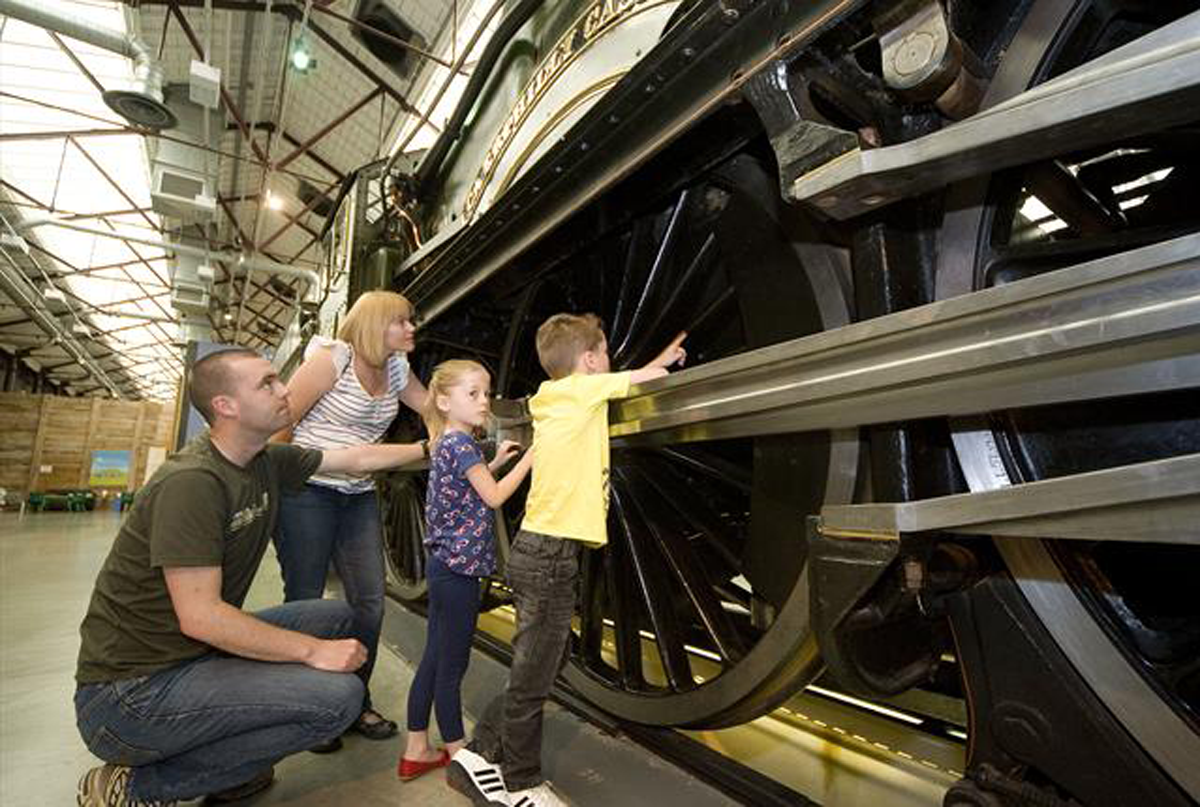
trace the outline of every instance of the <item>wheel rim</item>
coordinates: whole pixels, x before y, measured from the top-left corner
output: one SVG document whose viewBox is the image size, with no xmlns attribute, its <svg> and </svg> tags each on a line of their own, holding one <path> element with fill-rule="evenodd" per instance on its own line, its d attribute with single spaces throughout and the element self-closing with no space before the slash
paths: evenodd
<svg viewBox="0 0 1200 807">
<path fill-rule="evenodd" d="M 1200 705 L 1200 636 L 1196 630 L 1198 611 L 1177 595 L 1152 598 L 1145 572 L 1156 568 L 1159 594 L 1172 590 L 1161 585 L 1163 563 L 1170 555 L 1171 568 L 1197 570 L 1200 562 L 1194 551 L 1131 545 L 1086 546 L 1078 542 L 998 540 L 999 551 L 1032 607 L 1093 690 L 1150 754 L 1194 797 L 1200 796 L 1200 780 L 1193 761 L 1200 757 L 1197 710 Z M 1200 220 L 1174 215 L 1162 202 L 1174 195 L 1169 176 L 1123 190 L 1126 203 L 1143 194 L 1148 198 L 1123 210 L 1128 222 L 1106 236 L 1094 223 L 1076 220 L 1062 233 L 1057 220 L 1034 225 L 1040 232 L 1019 233 L 1018 210 L 1027 210 L 1028 187 L 1038 187 L 1044 169 L 1025 169 L 953 189 L 950 198 L 938 278 L 940 298 L 1053 270 L 1197 229 Z M 955 447 L 971 489 L 976 490 L 1196 451 L 1200 444 L 1196 405 L 1176 394 L 1106 402 L 1102 416 L 1078 406 L 1041 407 L 1033 411 L 1004 413 L 955 424 Z M 1113 2 L 1100 11 L 1085 3 L 1051 2 L 1034 6 L 994 79 L 985 103 L 992 105 L 1041 80 L 1115 46 L 1148 22 Z M 1098 194 L 1162 170 L 1162 162 L 1174 163 L 1175 183 L 1196 169 L 1182 161 L 1170 131 L 1125 144 L 1130 153 L 1075 155 L 1062 159 L 1082 186 Z M 1116 428 L 1124 434 L 1123 445 L 1108 438 Z M 1147 416 L 1147 411 L 1168 415 L 1169 423 Z M 1123 200 L 1115 193 L 1104 201 L 1110 206 Z M 1170 16 L 1161 5 L 1153 11 Z"/>
<path fill-rule="evenodd" d="M 424 473 L 392 473 L 381 477 L 377 483 L 387 572 L 387 587 L 392 595 L 406 601 L 421 600 L 426 594 L 424 539 L 425 535 L 424 508 L 426 482 Z"/>
<path fill-rule="evenodd" d="M 815 677 L 820 665 L 808 622 L 808 592 L 805 578 L 803 519 L 827 501 L 848 501 L 853 488 L 857 447 L 854 433 L 779 436 L 646 447 L 613 445 L 608 548 L 584 553 L 571 660 L 563 675 L 588 700 L 623 718 L 652 724 L 714 727 L 742 722 L 767 711 Z M 849 316 L 838 285 L 825 274 L 840 258 L 808 237 L 796 212 L 782 209 L 775 180 L 755 160 L 742 155 L 592 245 L 588 252 L 536 278 L 519 297 L 499 370 L 499 393 L 510 398 L 532 393 L 544 375 L 537 366 L 532 336 L 546 315 L 560 311 L 595 311 L 605 320 L 614 367 L 641 366 L 679 330 L 689 330 L 689 360 L 699 363 L 846 323 Z M 755 265 L 739 259 L 752 253 L 763 256 Z M 514 502 L 508 516 L 516 523 L 521 505 Z"/>
</svg>

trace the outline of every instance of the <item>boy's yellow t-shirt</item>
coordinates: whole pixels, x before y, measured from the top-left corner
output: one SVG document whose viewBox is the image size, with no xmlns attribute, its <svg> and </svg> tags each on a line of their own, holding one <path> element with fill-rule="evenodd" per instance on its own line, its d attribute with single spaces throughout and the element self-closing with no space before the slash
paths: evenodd
<svg viewBox="0 0 1200 807">
<path fill-rule="evenodd" d="M 543 382 L 528 404 L 533 418 L 534 450 L 532 481 L 522 528 L 533 532 L 600 545 L 607 543 L 606 523 L 609 495 L 608 400 L 626 396 L 630 385 L 630 372 L 597 374 L 576 374 L 560 379 Z"/>
</svg>

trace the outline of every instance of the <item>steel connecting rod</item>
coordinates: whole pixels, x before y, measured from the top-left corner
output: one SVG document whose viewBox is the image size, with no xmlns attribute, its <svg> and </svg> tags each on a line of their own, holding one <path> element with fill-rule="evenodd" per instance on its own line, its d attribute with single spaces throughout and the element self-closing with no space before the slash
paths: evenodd
<svg viewBox="0 0 1200 807">
<path fill-rule="evenodd" d="M 1200 386 L 1200 235 L 1190 235 L 1039 276 L 737 355 L 642 385 L 611 408 L 610 427 L 613 438 L 626 444 L 688 441 L 837 428 L 930 417 L 957 416 L 1013 408 Z"/>
</svg>

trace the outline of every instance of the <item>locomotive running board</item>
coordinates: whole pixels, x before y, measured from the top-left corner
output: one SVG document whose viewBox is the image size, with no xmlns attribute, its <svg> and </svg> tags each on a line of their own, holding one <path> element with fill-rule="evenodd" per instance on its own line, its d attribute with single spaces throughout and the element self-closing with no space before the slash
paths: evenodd
<svg viewBox="0 0 1200 807">
<path fill-rule="evenodd" d="M 1200 544 L 1200 453 L 1022 484 L 995 490 L 939 497 L 911 502 L 829 506 L 822 508 L 817 529 L 825 537 L 874 540 L 898 540 L 906 534 L 941 532 L 970 535 L 1180 544 Z"/>
<path fill-rule="evenodd" d="M 845 219 L 968 178 L 1196 120 L 1200 103 L 1200 12 L 1196 12 L 1008 101 L 939 131 L 902 144 L 867 150 L 855 148 L 798 177 L 784 195 L 791 201 L 806 202 L 836 219 Z"/>
<path fill-rule="evenodd" d="M 1200 387 L 1200 234 L 1193 234 L 1046 274 L 736 355 L 641 385 L 610 408 L 610 434 L 618 444 L 652 444 L 843 428 L 932 417 L 960 416 L 1013 408 Z"/>
</svg>

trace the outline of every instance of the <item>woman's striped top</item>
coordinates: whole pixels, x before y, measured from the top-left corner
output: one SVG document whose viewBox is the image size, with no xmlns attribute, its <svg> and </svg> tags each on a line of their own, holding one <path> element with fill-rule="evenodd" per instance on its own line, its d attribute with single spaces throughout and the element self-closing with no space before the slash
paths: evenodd
<svg viewBox="0 0 1200 807">
<path fill-rule="evenodd" d="M 332 449 L 377 442 L 383 435 L 397 414 L 399 402 L 398 396 L 409 380 L 409 364 L 404 354 L 393 354 L 387 361 L 387 389 L 381 396 L 373 397 L 363 388 L 353 368 L 353 347 L 346 342 L 314 337 L 304 352 L 306 361 L 316 349 L 331 348 L 337 377 L 335 385 L 317 401 L 298 423 L 293 433 L 293 444 L 309 448 Z M 374 490 L 373 476 L 336 473 L 312 475 L 310 483 L 333 488 L 344 493 L 358 493 Z"/>
</svg>

